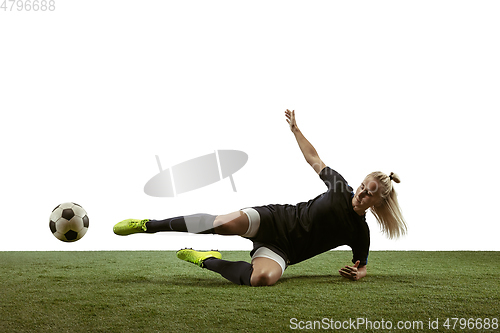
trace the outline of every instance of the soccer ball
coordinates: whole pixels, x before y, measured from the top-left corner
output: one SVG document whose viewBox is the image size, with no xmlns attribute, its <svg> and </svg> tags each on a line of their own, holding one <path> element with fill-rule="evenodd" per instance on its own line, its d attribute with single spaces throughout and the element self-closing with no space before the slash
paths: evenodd
<svg viewBox="0 0 500 333">
<path fill-rule="evenodd" d="M 87 231 L 89 224 L 89 219 L 85 210 L 79 205 L 75 203 L 70 202 L 66 203 L 63 203 L 57 206 L 51 213 L 49 225 L 51 231 L 56 238 L 65 242 L 73 242 L 82 238 Z"/>
</svg>

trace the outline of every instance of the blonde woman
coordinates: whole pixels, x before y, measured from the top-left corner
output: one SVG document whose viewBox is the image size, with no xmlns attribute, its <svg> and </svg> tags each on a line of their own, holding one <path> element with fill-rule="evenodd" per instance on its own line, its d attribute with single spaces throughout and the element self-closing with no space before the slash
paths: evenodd
<svg viewBox="0 0 500 333">
<path fill-rule="evenodd" d="M 142 220 L 128 219 L 114 225 L 114 232 L 119 235 L 127 235 L 140 232 L 151 233 L 162 231 L 170 231 L 200 233 L 213 233 L 221 235 L 238 235 L 251 240 L 254 246 L 250 254 L 252 259 L 250 263 L 243 261 L 234 262 L 223 260 L 220 253 L 216 251 L 203 252 L 187 249 L 176 252 L 179 258 L 220 274 L 225 278 L 236 284 L 253 286 L 269 286 L 275 284 L 284 272 L 287 266 L 295 264 L 342 245 L 350 246 L 353 254 L 352 265 L 347 265 L 338 271 L 341 276 L 356 281 L 366 276 L 370 239 L 369 229 L 364 215 L 369 208 L 377 219 L 383 231 L 390 238 L 398 237 L 406 232 L 406 225 L 400 210 L 393 184 L 401 181 L 393 172 L 389 176 L 381 172 L 373 172 L 367 176 L 355 192 L 340 174 L 327 166 L 320 158 L 315 149 L 297 127 L 294 111 L 285 110 L 286 119 L 306 160 L 320 177 L 327 187 L 327 191 L 309 201 L 291 205 L 270 205 L 247 208 L 225 215 L 196 214 L 171 218 L 163 220 Z"/>
</svg>

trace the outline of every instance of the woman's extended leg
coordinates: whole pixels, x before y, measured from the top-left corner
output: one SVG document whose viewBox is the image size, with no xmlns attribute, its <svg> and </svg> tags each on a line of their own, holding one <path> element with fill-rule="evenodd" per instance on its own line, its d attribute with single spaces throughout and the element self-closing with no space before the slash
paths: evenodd
<svg viewBox="0 0 500 333">
<path fill-rule="evenodd" d="M 249 223 L 248 217 L 241 211 L 237 211 L 232 213 L 218 216 L 207 214 L 196 214 L 171 218 L 163 220 L 151 220 L 146 223 L 147 232 L 152 233 L 160 231 L 175 231 L 195 233 L 213 233 L 221 235 L 243 235 L 247 231 Z"/>
<path fill-rule="evenodd" d="M 260 217 L 257 211 L 251 208 L 246 209 L 223 215 L 196 214 L 187 216 L 182 216 L 161 220 L 126 220 L 115 225 L 114 232 L 120 235 L 127 235 L 132 233 L 141 232 L 153 233 L 163 231 L 174 231 L 200 233 L 215 233 L 221 235 L 238 235 L 246 237 L 252 237 L 256 235 L 260 225 Z M 200 252 L 188 249 L 178 251 L 178 257 L 220 274 L 231 282 L 242 285 L 255 286 L 269 286 L 275 284 L 282 275 L 286 265 L 285 260 L 268 248 L 262 247 L 255 252 L 251 263 L 241 261 L 233 262 L 220 259 L 220 253 L 214 251 Z"/>
<path fill-rule="evenodd" d="M 248 231 L 249 227 L 249 221 L 248 217 L 244 212 L 240 210 L 229 214 L 217 216 L 213 224 L 214 226 L 215 234 L 224 235 L 244 235 Z"/>
<path fill-rule="evenodd" d="M 140 220 L 130 219 L 120 222 L 114 226 L 114 232 L 119 235 L 128 235 L 141 232 L 152 233 L 170 231 L 185 232 L 203 234 L 213 233 L 223 235 L 243 235 L 249 230 L 249 220 L 246 214 L 242 210 L 224 215 L 197 214 L 175 217 L 162 220 Z"/>
</svg>

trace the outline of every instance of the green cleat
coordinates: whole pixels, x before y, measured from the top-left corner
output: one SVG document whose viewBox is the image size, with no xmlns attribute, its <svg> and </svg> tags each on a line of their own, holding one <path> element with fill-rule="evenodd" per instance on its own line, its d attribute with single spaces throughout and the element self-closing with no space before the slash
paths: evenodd
<svg viewBox="0 0 500 333">
<path fill-rule="evenodd" d="M 150 219 L 137 220 L 139 219 L 128 219 L 120 222 L 116 224 L 113 228 L 114 233 L 118 235 L 129 235 L 131 234 L 144 232 L 147 230 L 146 226 L 146 222 L 150 221 L 148 220 Z"/>
<path fill-rule="evenodd" d="M 177 257 L 182 260 L 193 263 L 203 268 L 204 267 L 203 263 L 206 259 L 210 258 L 214 258 L 221 259 L 221 253 L 217 251 L 211 250 L 213 251 L 196 251 L 192 249 L 184 249 L 177 251 Z"/>
</svg>

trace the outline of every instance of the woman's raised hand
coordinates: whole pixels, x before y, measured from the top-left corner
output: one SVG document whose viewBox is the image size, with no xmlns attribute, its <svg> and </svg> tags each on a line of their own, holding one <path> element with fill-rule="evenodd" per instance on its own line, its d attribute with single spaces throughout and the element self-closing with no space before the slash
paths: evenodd
<svg viewBox="0 0 500 333">
<path fill-rule="evenodd" d="M 290 127 L 290 130 L 293 132 L 298 129 L 295 119 L 295 114 L 294 110 L 292 111 L 291 111 L 287 109 L 285 112 L 286 118 L 287 118 L 286 120 Z"/>
</svg>

